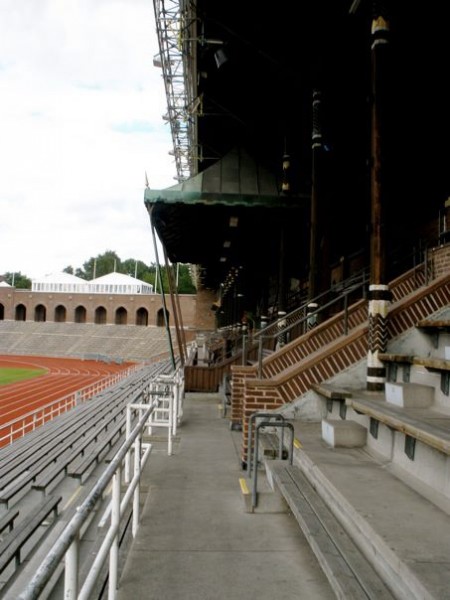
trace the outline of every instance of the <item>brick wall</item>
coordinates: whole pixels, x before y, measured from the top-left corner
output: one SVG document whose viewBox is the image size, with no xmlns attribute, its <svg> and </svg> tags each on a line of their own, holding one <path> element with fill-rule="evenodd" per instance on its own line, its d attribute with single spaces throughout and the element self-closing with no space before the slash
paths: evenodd
<svg viewBox="0 0 450 600">
<path fill-rule="evenodd" d="M 217 299 L 217 295 L 210 290 L 203 289 L 199 289 L 196 296 L 196 308 L 195 319 L 196 329 L 199 331 L 214 331 L 216 328 L 216 322 L 215 311 L 211 309 L 213 302 Z"/>
<path fill-rule="evenodd" d="M 18 305 L 23 305 L 26 310 L 26 321 L 34 321 L 35 309 L 39 304 L 45 307 L 46 321 L 55 321 L 55 309 L 62 305 L 66 311 L 66 323 L 74 322 L 75 309 L 79 306 L 83 306 L 86 311 L 86 323 L 95 323 L 95 310 L 102 305 L 106 310 L 106 324 L 114 324 L 117 310 L 123 308 L 127 314 L 127 324 L 134 325 L 136 321 L 136 313 L 141 307 L 148 312 L 148 326 L 158 325 L 158 313 L 163 307 L 163 300 L 160 294 L 136 294 L 132 295 L 124 294 L 83 294 L 38 292 L 10 287 L 0 287 L 0 303 L 3 307 L 3 319 L 8 320 L 15 320 L 15 310 Z M 197 315 L 196 300 L 196 295 L 179 295 L 179 304 L 182 311 L 183 327 L 195 328 Z M 174 310 L 169 294 L 166 298 L 167 309 L 169 313 L 169 325 L 175 325 Z"/>
<path fill-rule="evenodd" d="M 230 369 L 231 375 L 231 413 L 230 415 L 231 427 L 235 429 L 241 429 L 243 425 L 243 404 L 245 392 L 245 382 L 250 378 L 256 378 L 256 370 L 252 367 L 232 365 Z"/>
</svg>

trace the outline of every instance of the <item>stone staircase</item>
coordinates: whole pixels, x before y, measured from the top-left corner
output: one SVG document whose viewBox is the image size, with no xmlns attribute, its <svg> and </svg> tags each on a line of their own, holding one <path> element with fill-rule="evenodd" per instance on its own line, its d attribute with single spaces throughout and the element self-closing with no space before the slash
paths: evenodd
<svg viewBox="0 0 450 600">
<path fill-rule="evenodd" d="M 315 553 L 338 598 L 354 599 L 365 598 L 425 599 L 442 600 L 450 598 L 450 359 L 450 300 L 449 277 L 444 277 L 394 302 L 390 313 L 388 349 L 380 358 L 387 365 L 387 380 L 383 392 L 368 391 L 365 384 L 366 364 L 364 358 L 347 367 L 338 357 L 343 341 L 321 351 L 327 358 L 341 363 L 341 371 L 327 377 L 331 370 L 311 366 L 314 358 L 325 364 L 320 352 L 282 375 L 286 379 L 301 372 L 308 390 L 290 402 L 284 402 L 273 412 L 283 415 L 295 429 L 295 443 L 290 457 L 284 459 L 261 452 L 262 458 L 257 465 L 261 490 L 267 495 L 267 487 L 285 502 L 285 510 L 292 512 Z M 265 496 L 257 494 L 256 511 L 265 512 Z M 279 435 L 277 428 L 267 427 L 261 437 Z M 363 345 L 359 332 L 349 334 L 350 347 L 358 337 Z"/>
<path fill-rule="evenodd" d="M 257 377 L 257 369 L 253 366 L 231 366 L 232 381 L 231 418 L 232 425 L 242 427 L 243 433 L 242 462 L 246 462 L 247 425 L 249 417 L 256 411 L 277 410 L 288 405 L 295 406 L 295 411 L 307 410 L 310 418 L 317 418 L 320 406 L 311 402 L 305 402 L 314 386 L 330 380 L 363 365 L 358 371 L 360 388 L 365 384 L 365 368 L 368 349 L 368 334 L 367 301 L 361 300 L 349 309 L 346 332 L 342 325 L 344 316 L 340 313 L 286 345 L 263 361 L 261 378 Z M 392 341 L 408 331 L 420 321 L 447 307 L 450 296 L 450 276 L 439 277 L 428 285 L 421 284 L 416 271 L 411 271 L 390 284 L 393 298 L 388 321 L 388 336 Z"/>
</svg>

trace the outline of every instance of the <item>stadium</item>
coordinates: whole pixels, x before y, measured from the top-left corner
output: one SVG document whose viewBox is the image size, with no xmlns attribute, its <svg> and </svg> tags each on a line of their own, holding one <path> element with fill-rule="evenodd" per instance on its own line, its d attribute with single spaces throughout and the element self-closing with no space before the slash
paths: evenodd
<svg viewBox="0 0 450 600">
<path fill-rule="evenodd" d="M 157 233 L 169 261 L 193 265 L 196 296 L 158 295 L 132 279 L 102 280 L 86 291 L 78 280 L 43 282 L 33 291 L 0 287 L 0 338 L 5 359 L 30 362 L 47 370 L 33 381 L 44 384 L 43 403 L 3 424 L 0 454 L 0 595 L 7 600 L 179 598 L 197 600 L 296 598 L 362 600 L 445 600 L 450 588 L 450 263 L 447 137 L 450 125 L 445 77 L 449 64 L 445 8 L 435 2 L 418 13 L 408 3 L 322 0 L 275 7 L 258 2 L 153 0 L 159 49 L 153 65 L 161 71 L 178 181 L 172 188 L 142 190 L 153 236 Z M 87 385 L 46 402 L 51 387 L 73 374 L 42 359 L 82 357 L 77 377 Z M 165 332 L 166 356 L 146 337 Z M 38 392 L 35 386 L 27 400 L 16 398 L 24 408 Z M 8 385 L 4 402 L 20 391 Z M 106 365 L 120 372 L 105 375 Z"/>
</svg>

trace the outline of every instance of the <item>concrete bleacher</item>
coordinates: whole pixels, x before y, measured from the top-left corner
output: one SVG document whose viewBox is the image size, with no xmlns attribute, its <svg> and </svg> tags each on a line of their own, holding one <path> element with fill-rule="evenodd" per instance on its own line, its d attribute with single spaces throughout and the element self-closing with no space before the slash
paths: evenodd
<svg viewBox="0 0 450 600">
<path fill-rule="evenodd" d="M 48 521 L 50 514 L 59 515 L 63 522 L 68 516 L 68 508 L 75 497 L 83 497 L 95 483 L 99 475 L 106 466 L 111 452 L 115 452 L 124 439 L 126 424 L 125 416 L 128 404 L 141 400 L 151 381 L 160 374 L 173 372 L 171 361 L 165 360 L 149 365 L 143 365 L 123 380 L 80 405 L 46 423 L 29 434 L 0 449 L 0 595 L 22 575 L 21 565 L 33 556 L 35 546 L 39 550 L 40 542 L 52 535 L 57 535 L 60 525 L 53 526 L 55 519 Z M 138 414 L 136 409 L 132 414 L 131 426 L 137 420 Z"/>
<path fill-rule="evenodd" d="M 155 356 L 163 355 L 168 353 L 168 334 L 165 328 L 153 326 L 109 325 L 21 321 L 0 321 L 0 353 L 6 354 L 75 357 L 100 356 L 109 361 L 146 361 Z M 176 346 L 175 337 L 172 332 L 174 346 Z"/>
<path fill-rule="evenodd" d="M 141 387 L 149 376 L 146 372 L 138 371 L 128 378 L 125 385 L 117 385 L 102 392 L 89 401 L 54 419 L 48 427 L 36 429 L 33 436 L 26 436 L 20 440 L 20 444 L 7 446 L 0 455 L 0 505 L 7 509 L 14 503 L 16 498 L 25 493 L 31 488 L 42 491 L 45 495 L 49 487 L 66 475 L 72 462 L 91 453 L 95 454 L 95 461 L 104 448 L 109 449 L 113 441 L 118 439 L 124 431 L 126 406 L 136 396 L 140 394 Z M 135 383 L 140 383 L 135 392 Z"/>
</svg>

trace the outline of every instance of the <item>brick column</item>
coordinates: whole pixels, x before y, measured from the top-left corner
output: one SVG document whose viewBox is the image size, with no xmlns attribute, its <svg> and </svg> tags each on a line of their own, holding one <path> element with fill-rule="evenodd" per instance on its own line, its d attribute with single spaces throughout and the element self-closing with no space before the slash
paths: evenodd
<svg viewBox="0 0 450 600">
<path fill-rule="evenodd" d="M 247 378 L 256 378 L 256 370 L 252 367 L 233 365 L 230 367 L 231 373 L 231 407 L 230 428 L 236 430 L 242 430 L 243 424 L 243 405 L 245 382 Z"/>
<path fill-rule="evenodd" d="M 269 380 L 247 379 L 244 382 L 243 391 L 242 418 L 242 444 L 241 457 L 242 467 L 246 468 L 247 461 L 248 441 L 248 429 L 249 419 L 252 414 L 256 412 L 262 412 L 273 411 L 282 406 L 284 403 L 276 385 Z"/>
</svg>

